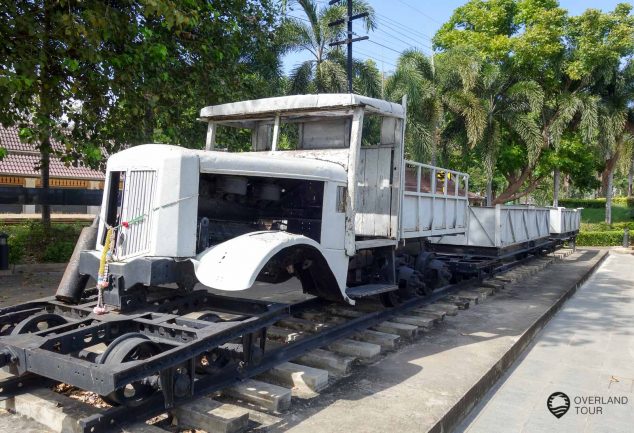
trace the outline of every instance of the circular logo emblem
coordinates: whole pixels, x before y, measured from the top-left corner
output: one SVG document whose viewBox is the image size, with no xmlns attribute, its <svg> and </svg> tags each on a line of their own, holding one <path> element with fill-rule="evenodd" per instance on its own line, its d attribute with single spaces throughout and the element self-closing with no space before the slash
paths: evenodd
<svg viewBox="0 0 634 433">
<path fill-rule="evenodd" d="M 549 396 L 547 400 L 547 408 L 556 418 L 560 418 L 569 410 L 570 406 L 570 399 L 565 393 L 561 392 L 555 392 Z"/>
</svg>

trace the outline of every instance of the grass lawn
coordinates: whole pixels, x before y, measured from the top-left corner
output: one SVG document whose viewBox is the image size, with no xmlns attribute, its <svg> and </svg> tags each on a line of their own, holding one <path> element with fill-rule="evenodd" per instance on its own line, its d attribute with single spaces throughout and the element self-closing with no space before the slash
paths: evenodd
<svg viewBox="0 0 634 433">
<path fill-rule="evenodd" d="M 589 224 L 603 223 L 605 218 L 605 208 L 588 208 L 582 210 L 581 219 L 582 223 L 591 223 Z M 628 222 L 634 222 L 634 220 L 631 216 L 632 209 L 628 209 L 624 204 L 619 206 L 615 205 L 612 206 L 612 219 L 613 223 Z"/>
<path fill-rule="evenodd" d="M 604 223 L 605 213 L 605 208 L 583 208 L 581 216 L 581 228 L 580 233 L 577 239 L 577 244 L 581 246 L 606 246 L 621 245 L 623 240 L 623 234 L 625 227 L 634 231 L 634 218 L 630 215 L 633 209 L 629 208 L 624 204 L 616 204 L 612 206 L 612 225 L 608 225 Z"/>
</svg>

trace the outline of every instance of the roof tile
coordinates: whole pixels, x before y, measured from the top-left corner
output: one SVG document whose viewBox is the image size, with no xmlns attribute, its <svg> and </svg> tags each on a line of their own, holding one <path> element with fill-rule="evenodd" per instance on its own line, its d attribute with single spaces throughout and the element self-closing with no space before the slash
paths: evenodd
<svg viewBox="0 0 634 433">
<path fill-rule="evenodd" d="M 39 153 L 36 148 L 36 144 L 25 143 L 21 142 L 19 138 L 18 129 L 14 127 L 6 128 L 0 127 L 0 147 L 6 148 L 8 153 L 0 162 L 0 174 L 5 175 L 40 176 L 39 170 L 35 169 L 39 162 Z M 83 166 L 75 167 L 71 165 L 67 165 L 58 158 L 53 156 L 50 162 L 50 177 L 57 178 L 66 178 L 96 180 L 102 180 L 104 176 L 103 172 L 91 169 Z M 62 145 L 56 141 L 52 142 L 54 150 L 62 150 Z"/>
</svg>

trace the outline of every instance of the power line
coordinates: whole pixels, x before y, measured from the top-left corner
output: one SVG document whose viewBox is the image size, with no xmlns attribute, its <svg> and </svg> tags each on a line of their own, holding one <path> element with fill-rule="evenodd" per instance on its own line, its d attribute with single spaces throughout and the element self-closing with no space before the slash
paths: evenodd
<svg viewBox="0 0 634 433">
<path fill-rule="evenodd" d="M 402 39 L 399 37 L 395 36 L 379 27 L 375 31 L 375 35 L 377 32 L 384 34 L 393 39 L 397 40 L 402 43 L 409 47 L 413 46 L 414 47 L 420 46 L 428 49 L 433 52 L 433 48 L 429 45 L 425 44 L 406 34 L 395 28 L 390 23 L 383 21 L 383 25 L 393 32 L 398 34 L 409 39 L 415 43 L 415 45 Z M 287 15 L 287 17 L 296 19 L 301 20 L 305 22 L 310 23 L 308 19 L 302 17 L 291 15 Z M 432 40 L 429 37 L 417 32 L 412 30 L 412 33 L 416 33 L 430 41 Z M 407 29 L 412 29 L 404 26 L 403 27 Z M 384 21 L 385 19 L 388 17 L 384 17 Z"/>
<path fill-rule="evenodd" d="M 372 40 L 369 40 L 369 42 L 382 47 L 393 52 L 400 55 L 401 53 L 401 52 L 396 50 L 392 48 L 377 42 Z"/>
<path fill-rule="evenodd" d="M 406 6 L 432 21 L 440 25 L 442 25 L 442 23 L 438 21 L 434 18 L 417 8 L 406 2 L 402 0 L 396 0 L 400 3 Z"/>
<path fill-rule="evenodd" d="M 382 31 L 381 34 L 387 36 L 404 44 L 408 47 L 415 47 L 417 46 L 424 47 L 431 50 L 431 47 L 427 45 L 413 39 L 410 40 L 413 42 L 409 42 L 402 39 L 388 32 Z"/>
<path fill-rule="evenodd" d="M 397 67 L 396 65 L 386 60 L 379 54 L 375 54 L 380 57 L 374 57 L 374 55 L 370 54 L 367 53 L 358 49 L 357 48 L 357 52 L 363 56 L 367 58 L 371 59 L 377 62 L 385 64 L 391 66 L 395 68 Z"/>
<path fill-rule="evenodd" d="M 383 14 L 376 13 L 377 16 L 383 20 L 385 25 L 385 20 L 389 24 L 393 25 L 408 31 L 413 34 L 417 35 L 432 42 L 432 38 L 416 29 L 410 26 L 407 26 L 402 23 L 395 20 Z"/>
<path fill-rule="evenodd" d="M 423 42 L 421 42 L 424 38 L 426 41 L 430 41 L 429 37 L 425 38 L 418 35 L 411 31 L 410 34 L 406 33 L 395 26 L 386 21 L 382 20 L 379 23 L 378 31 L 384 27 L 395 33 L 399 34 L 401 36 L 409 39 L 415 41 L 420 44 Z M 431 49 L 430 45 L 424 45 Z M 419 38 L 421 39 L 417 39 L 417 35 Z"/>
</svg>

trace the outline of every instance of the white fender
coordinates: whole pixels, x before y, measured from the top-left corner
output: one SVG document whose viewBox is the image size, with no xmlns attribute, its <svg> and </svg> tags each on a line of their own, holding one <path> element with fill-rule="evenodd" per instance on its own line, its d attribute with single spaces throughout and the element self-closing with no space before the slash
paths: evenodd
<svg viewBox="0 0 634 433">
<path fill-rule="evenodd" d="M 299 245 L 306 245 L 314 248 L 320 252 L 332 270 L 337 268 L 329 259 L 331 255 L 323 251 L 320 245 L 312 239 L 304 236 L 281 231 L 258 231 L 238 236 L 208 249 L 199 254 L 193 262 L 196 276 L 202 284 L 215 289 L 227 291 L 236 291 L 248 289 L 253 285 L 261 270 L 274 255 L 286 248 Z M 345 295 L 345 281 L 343 288 L 339 281 L 339 288 L 343 298 L 348 299 Z"/>
</svg>

